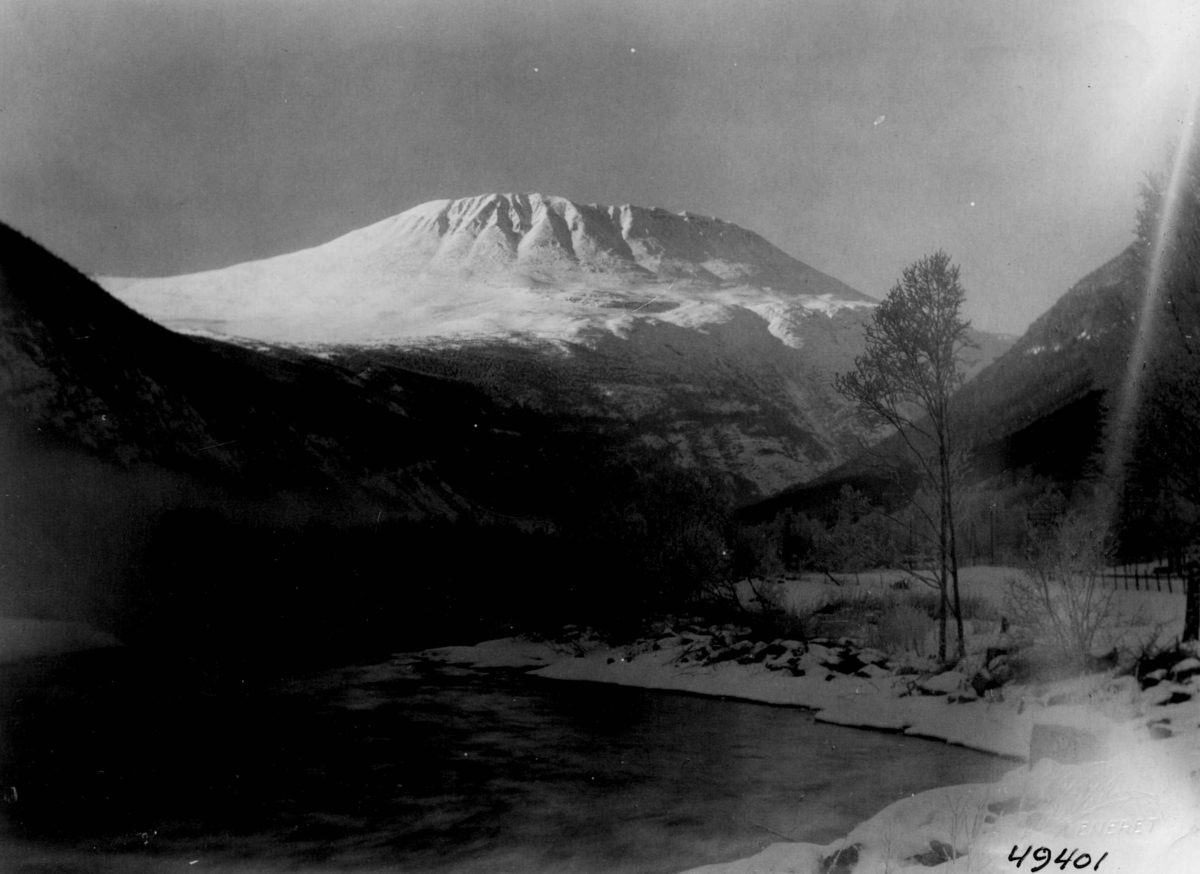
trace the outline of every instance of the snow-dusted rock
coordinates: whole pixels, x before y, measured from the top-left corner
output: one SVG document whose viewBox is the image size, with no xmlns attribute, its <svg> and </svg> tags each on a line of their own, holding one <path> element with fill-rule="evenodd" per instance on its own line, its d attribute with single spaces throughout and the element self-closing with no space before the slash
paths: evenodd
<svg viewBox="0 0 1200 874">
<path fill-rule="evenodd" d="M 456 664 L 467 664 L 477 667 L 530 667 L 549 664 L 561 657 L 549 644 L 518 638 L 501 638 L 470 646 L 450 646 L 426 650 L 420 654 L 429 659 Z"/>
<path fill-rule="evenodd" d="M 918 688 L 929 694 L 942 694 L 957 693 L 969 686 L 968 679 L 966 675 L 958 671 L 948 671 L 917 682 Z"/>
<path fill-rule="evenodd" d="M 1183 703 L 1193 699 L 1193 694 L 1195 690 L 1190 687 L 1174 683 L 1161 683 L 1146 690 L 1143 700 L 1147 706 L 1155 706 L 1167 703 Z"/>
<path fill-rule="evenodd" d="M 865 647 L 856 650 L 856 655 L 862 662 L 875 664 L 887 662 L 888 658 L 884 652 L 873 648 Z"/>
<path fill-rule="evenodd" d="M 840 659 L 840 656 L 835 650 L 820 644 L 812 643 L 807 647 L 806 656 L 814 660 L 823 664 Z"/>
<path fill-rule="evenodd" d="M 1193 657 L 1182 660 L 1171 669 L 1171 674 L 1177 678 L 1187 674 L 1200 673 L 1200 659 Z"/>
</svg>

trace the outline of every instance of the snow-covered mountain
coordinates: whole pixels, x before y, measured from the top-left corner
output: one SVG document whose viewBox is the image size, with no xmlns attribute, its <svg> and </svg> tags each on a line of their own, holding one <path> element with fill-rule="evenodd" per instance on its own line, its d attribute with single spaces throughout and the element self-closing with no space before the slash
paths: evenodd
<svg viewBox="0 0 1200 874">
<path fill-rule="evenodd" d="M 148 279 L 100 278 L 99 283 L 133 308 L 174 330 L 257 345 L 298 347 L 339 363 L 352 357 L 362 372 L 399 367 L 459 378 L 482 386 L 497 400 L 554 415 L 603 416 L 634 424 L 642 442 L 676 446 L 682 459 L 729 474 L 747 497 L 763 495 L 831 468 L 857 449 L 862 430 L 832 387 L 832 374 L 850 368 L 874 300 L 798 261 L 752 232 L 718 219 L 631 206 L 582 205 L 540 194 L 494 194 L 466 199 L 433 201 L 308 250 L 185 276 Z M 1004 342 L 984 336 L 980 365 L 1000 352 Z"/>
<path fill-rule="evenodd" d="M 311 249 L 192 275 L 150 280 L 100 279 L 102 285 L 137 309 L 177 330 L 297 344 L 407 344 L 420 341 L 513 337 L 529 340 L 574 341 L 591 329 L 620 334 L 641 322 L 653 321 L 685 327 L 726 322 L 732 309 L 743 308 L 759 315 L 778 338 L 788 343 L 793 319 L 812 313 L 828 315 L 871 305 L 870 298 L 788 256 L 757 235 L 721 220 L 630 206 L 610 207 L 578 205 L 556 196 L 498 194 L 459 200 L 433 201 Z"/>
</svg>

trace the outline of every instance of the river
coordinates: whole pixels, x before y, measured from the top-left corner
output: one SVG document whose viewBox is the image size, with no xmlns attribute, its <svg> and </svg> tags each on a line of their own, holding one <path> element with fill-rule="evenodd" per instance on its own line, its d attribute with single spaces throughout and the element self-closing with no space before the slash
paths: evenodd
<svg viewBox="0 0 1200 874">
<path fill-rule="evenodd" d="M 475 670 L 401 659 L 282 677 L 164 662 L 117 649 L 0 667 L 0 784 L 15 788 L 16 800 L 0 804 L 0 868 L 13 872 L 343 870 L 425 872 L 668 872 L 751 855 L 782 836 L 821 843 L 834 840 L 893 800 L 939 785 L 995 780 L 1014 763 L 936 742 L 820 724 L 806 710 L 597 684 L 541 680 L 513 670 Z"/>
</svg>

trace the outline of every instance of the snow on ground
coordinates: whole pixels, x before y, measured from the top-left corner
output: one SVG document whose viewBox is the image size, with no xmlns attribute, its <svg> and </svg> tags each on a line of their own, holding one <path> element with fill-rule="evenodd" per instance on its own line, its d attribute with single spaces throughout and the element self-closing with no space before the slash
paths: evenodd
<svg viewBox="0 0 1200 874">
<path fill-rule="evenodd" d="M 897 801 L 832 845 L 780 843 L 749 859 L 695 870 L 707 874 L 786 872 L 832 874 L 920 871 L 934 866 L 945 872 L 1004 872 L 1047 869 L 1118 872 L 1192 872 L 1200 868 L 1200 659 L 1184 656 L 1150 676 L 1148 687 L 1118 670 L 1053 681 L 1012 683 L 979 694 L 966 673 L 938 670 L 931 662 L 890 656 L 847 639 L 755 641 L 748 628 L 680 624 L 655 639 L 613 648 L 578 630 L 557 643 L 509 639 L 425 652 L 424 657 L 483 666 L 525 666 L 541 678 L 605 682 L 813 708 L 821 721 L 849 726 L 899 731 L 1014 758 L 1014 769 L 996 784 L 945 787 Z M 1157 632 L 1165 643 L 1181 630 L 1183 595 L 1120 590 L 1114 603 L 1121 620 L 1108 641 L 1138 647 Z M 1017 571 L 971 567 L 962 571 L 962 592 L 1002 604 L 1002 582 Z M 812 578 L 785 582 L 784 598 L 795 604 L 847 589 Z M 985 623 L 976 622 L 968 651 L 1000 650 L 1012 642 Z M 860 576 L 857 589 L 886 589 L 897 575 L 874 572 Z"/>
<path fill-rule="evenodd" d="M 1024 870 L 1039 870 L 1043 862 L 1072 857 L 1067 866 L 1056 869 L 1119 872 L 1195 872 L 1200 852 L 1197 787 L 1190 775 L 1198 765 L 1195 738 L 1175 744 L 1148 741 L 1117 729 L 1109 733 L 1097 761 L 1068 764 L 1042 759 L 1031 767 L 1017 767 L 996 783 L 955 786 L 932 790 L 893 803 L 842 839 L 827 846 L 780 843 L 749 859 L 696 869 L 688 874 L 750 874 L 754 872 L 911 872 L 937 866 L 944 872 L 1013 872 L 1019 859 Z"/>
<path fill-rule="evenodd" d="M 25 618 L 0 617 L 0 664 L 49 655 L 58 655 L 74 651 L 122 645 L 115 637 L 83 623 Z"/>
<path fill-rule="evenodd" d="M 506 638 L 481 643 L 473 646 L 450 646 L 425 651 L 422 655 L 440 661 L 452 663 L 468 663 L 476 667 L 531 667 L 548 664 L 558 659 L 560 655 L 548 644 L 517 638 Z"/>
</svg>

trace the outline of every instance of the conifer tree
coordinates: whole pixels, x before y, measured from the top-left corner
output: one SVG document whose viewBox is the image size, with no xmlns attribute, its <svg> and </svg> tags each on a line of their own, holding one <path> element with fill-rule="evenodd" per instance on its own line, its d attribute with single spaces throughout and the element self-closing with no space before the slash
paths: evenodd
<svg viewBox="0 0 1200 874">
<path fill-rule="evenodd" d="M 1179 145 L 1188 151 L 1177 156 L 1172 179 L 1164 174 L 1149 174 L 1141 190 L 1142 205 L 1137 215 L 1132 278 L 1143 294 L 1152 295 L 1148 324 L 1139 324 L 1138 330 L 1147 351 L 1141 376 L 1142 387 L 1136 412 L 1137 438 L 1132 447 L 1126 491 L 1138 490 L 1144 501 L 1155 508 L 1155 530 L 1185 563 L 1188 577 L 1183 640 L 1200 638 L 1200 389 L 1200 156 L 1200 144 L 1194 136 Z"/>
</svg>

